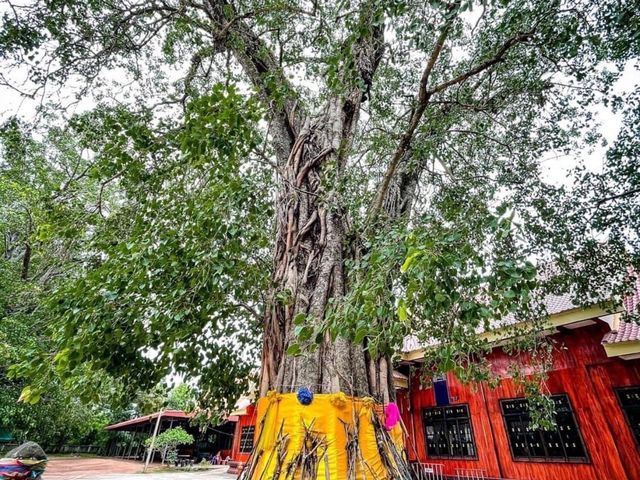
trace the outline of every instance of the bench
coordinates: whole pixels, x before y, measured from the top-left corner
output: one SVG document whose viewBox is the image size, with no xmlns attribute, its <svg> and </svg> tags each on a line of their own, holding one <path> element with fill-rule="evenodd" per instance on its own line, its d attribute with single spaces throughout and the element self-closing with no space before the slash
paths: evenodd
<svg viewBox="0 0 640 480">
<path fill-rule="evenodd" d="M 178 467 L 188 467 L 193 466 L 195 462 L 193 458 L 189 455 L 179 455 L 177 456 L 176 465 Z"/>
</svg>

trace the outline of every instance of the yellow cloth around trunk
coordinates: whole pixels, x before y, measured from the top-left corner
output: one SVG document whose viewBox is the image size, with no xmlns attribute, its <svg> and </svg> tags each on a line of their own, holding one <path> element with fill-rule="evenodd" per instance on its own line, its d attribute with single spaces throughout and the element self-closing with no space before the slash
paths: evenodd
<svg viewBox="0 0 640 480">
<path fill-rule="evenodd" d="M 257 421 L 255 437 L 253 479 L 272 479 L 278 467 L 278 438 L 282 435 L 288 435 L 285 460 L 281 464 L 280 479 L 285 479 L 287 468 L 294 456 L 301 452 L 306 428 L 310 429 L 326 441 L 326 449 L 318 448 L 318 466 L 317 479 L 326 480 L 346 480 L 348 471 L 347 438 L 345 424 L 351 427 L 358 421 L 359 458 L 355 461 L 356 471 L 355 479 L 382 480 L 390 479 L 379 452 L 372 418 L 374 414 L 381 418 L 382 406 L 376 405 L 370 397 L 362 399 L 349 397 L 342 393 L 332 394 L 316 394 L 311 404 L 307 406 L 300 404 L 295 394 L 279 394 L 271 391 L 267 396 L 259 400 L 257 406 Z M 403 447 L 402 427 L 398 424 L 389 433 L 399 452 Z"/>
</svg>

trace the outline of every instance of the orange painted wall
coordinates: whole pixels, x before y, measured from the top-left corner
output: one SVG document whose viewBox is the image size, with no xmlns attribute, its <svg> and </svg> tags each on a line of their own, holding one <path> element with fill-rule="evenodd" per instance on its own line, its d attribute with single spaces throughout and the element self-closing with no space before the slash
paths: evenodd
<svg viewBox="0 0 640 480">
<path fill-rule="evenodd" d="M 455 474 L 456 468 L 469 468 L 484 469 L 489 476 L 513 479 L 542 480 L 574 479 L 585 480 L 640 480 L 640 454 L 613 391 L 614 387 L 640 385 L 640 360 L 626 361 L 607 358 L 600 342 L 609 327 L 601 322 L 595 325 L 553 335 L 555 343 L 554 366 L 548 380 L 550 393 L 567 393 L 590 460 L 584 464 L 554 462 L 516 461 L 512 459 L 500 406 L 500 400 L 523 396 L 509 379 L 505 377 L 494 391 L 485 385 L 464 386 L 452 376 L 447 376 L 452 404 L 468 404 L 478 455 L 475 460 L 431 459 L 427 457 L 421 414 L 423 408 L 436 405 L 432 388 L 420 389 L 419 382 L 415 377 L 411 383 L 411 389 L 399 395 L 399 403 L 409 435 L 408 446 L 410 458 L 424 462 L 445 464 L 445 474 Z M 490 359 L 496 373 L 505 374 L 508 364 L 514 360 L 496 348 Z"/>
<path fill-rule="evenodd" d="M 240 452 L 240 443 L 242 427 L 247 426 L 255 425 L 256 421 L 256 410 L 254 405 L 247 406 L 247 414 L 239 416 L 239 420 L 236 424 L 231 456 L 232 460 L 246 462 L 249 458 L 249 454 Z"/>
</svg>

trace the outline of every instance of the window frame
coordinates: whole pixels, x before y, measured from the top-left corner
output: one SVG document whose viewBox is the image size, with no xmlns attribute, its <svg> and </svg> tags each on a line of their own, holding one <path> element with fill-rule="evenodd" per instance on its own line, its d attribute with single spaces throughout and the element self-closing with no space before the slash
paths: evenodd
<svg viewBox="0 0 640 480">
<path fill-rule="evenodd" d="M 624 420 L 629 432 L 633 438 L 637 449 L 640 450 L 640 429 L 637 436 L 632 426 L 632 423 L 628 415 L 628 413 L 624 405 L 620 396 L 621 392 L 625 390 L 630 390 L 635 389 L 640 392 L 640 385 L 627 385 L 629 386 L 614 387 L 614 391 L 620 410 L 622 411 Z M 635 408 L 638 408 L 640 414 L 640 401 Z"/>
<path fill-rule="evenodd" d="M 255 435 L 255 425 L 246 425 L 241 427 L 239 442 L 239 453 L 244 454 L 249 454 L 253 451 L 254 447 Z M 249 430 L 251 433 L 251 446 L 247 451 L 246 447 L 246 443 Z"/>
<path fill-rule="evenodd" d="M 565 457 L 548 457 L 550 456 L 538 457 L 532 456 L 524 457 L 515 455 L 509 432 L 509 425 L 507 422 L 507 416 L 523 415 L 521 414 L 505 414 L 504 407 L 504 402 L 519 401 L 526 400 L 526 397 L 505 398 L 499 399 L 500 414 L 501 414 L 507 442 L 508 443 L 512 461 L 516 462 L 537 463 L 589 464 L 592 462 L 582 434 L 581 428 L 576 418 L 574 409 L 569 396 L 566 392 L 551 394 L 551 398 L 556 397 L 565 397 L 568 406 L 570 411 L 568 412 L 575 426 L 580 444 L 584 453 L 584 457 L 571 457 L 567 456 L 565 447 L 562 445 L 563 452 L 565 453 Z M 544 439 L 540 433 L 540 437 L 543 448 L 546 453 L 547 449 L 544 443 Z M 544 430 L 538 430 L 536 432 L 541 432 Z"/>
<path fill-rule="evenodd" d="M 472 461 L 474 460 L 478 460 L 478 449 L 471 415 L 469 405 L 468 403 L 443 406 L 426 406 L 421 409 L 421 420 L 423 428 L 423 435 L 425 447 L 425 452 L 428 458 L 437 459 L 456 459 Z M 464 407 L 466 410 L 466 417 L 453 418 L 452 420 L 458 420 L 463 419 L 468 421 L 473 447 L 474 455 L 461 456 L 459 455 L 431 455 L 429 452 L 427 430 L 427 424 L 425 421 L 425 411 L 430 410 L 443 410 L 443 414 L 445 428 L 448 427 L 446 420 L 447 420 L 444 410 L 448 408 L 455 408 L 458 407 Z M 449 443 L 448 436 L 446 441 Z"/>
</svg>

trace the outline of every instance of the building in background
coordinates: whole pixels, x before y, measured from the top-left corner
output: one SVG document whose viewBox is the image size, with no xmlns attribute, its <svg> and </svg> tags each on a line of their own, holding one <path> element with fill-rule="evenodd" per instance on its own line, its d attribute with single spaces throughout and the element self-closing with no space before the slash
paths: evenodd
<svg viewBox="0 0 640 480">
<path fill-rule="evenodd" d="M 178 447 L 178 454 L 190 458 L 197 462 L 204 458 L 208 459 L 217 454 L 223 459 L 231 456 L 235 428 L 235 424 L 238 420 L 238 416 L 230 416 L 222 423 L 214 427 L 207 427 L 205 431 L 201 431 L 199 427 L 191 425 L 192 415 L 179 410 L 167 410 L 106 426 L 106 430 L 115 433 L 106 451 L 107 456 L 136 460 L 143 460 L 146 450 L 144 444 L 145 440 L 152 436 L 156 423 L 160 421 L 158 433 L 180 426 L 194 437 L 195 441 L 192 445 L 182 445 Z M 154 460 L 160 461 L 160 455 L 156 451 Z"/>
<path fill-rule="evenodd" d="M 499 387 L 492 389 L 483 384 L 464 385 L 451 375 L 436 379 L 431 387 L 423 388 L 416 372 L 405 387 L 398 390 L 398 401 L 408 435 L 407 446 L 410 459 L 420 464 L 419 470 L 431 474 L 430 478 L 461 474 L 475 475 L 479 478 L 505 478 L 517 480 L 556 480 L 561 478 L 587 480 L 640 480 L 640 326 L 622 321 L 621 312 L 612 314 L 596 306 L 585 309 L 575 307 L 567 297 L 548 297 L 547 304 L 550 315 L 547 333 L 554 345 L 553 365 L 546 383 L 556 407 L 556 428 L 546 431 L 530 429 L 527 403 L 509 374 L 509 365 L 515 361 L 500 346 L 499 332 L 491 332 L 496 345 L 489 358 L 493 372 L 501 377 Z M 401 368 L 406 372 L 413 371 L 409 366 L 420 367 L 425 351 L 411 339 L 406 339 Z M 640 295 L 625 300 L 625 307 L 631 312 L 640 300 Z"/>
<path fill-rule="evenodd" d="M 256 424 L 256 410 L 255 405 L 249 404 L 244 408 L 235 412 L 238 416 L 238 420 L 235 425 L 235 430 L 233 442 L 231 458 L 236 462 L 246 463 L 253 449 Z"/>
<path fill-rule="evenodd" d="M 406 432 L 406 446 L 409 457 L 421 479 L 436 480 L 451 478 L 538 480 L 576 479 L 583 480 L 640 480 L 640 326 L 622 320 L 622 310 L 632 311 L 640 301 L 640 292 L 626 300 L 617 312 L 606 311 L 598 306 L 579 308 L 572 304 L 568 296 L 551 296 L 546 299 L 549 318 L 545 332 L 554 345 L 553 365 L 546 383 L 556 407 L 556 428 L 548 431 L 530 429 L 528 406 L 520 390 L 510 376 L 509 366 L 516 361 L 500 347 L 501 331 L 494 331 L 484 334 L 495 346 L 489 358 L 494 373 L 501 377 L 499 386 L 493 389 L 484 384 L 464 385 L 451 374 L 438 378 L 427 388 L 421 386 L 420 371 L 425 351 L 412 337 L 406 339 L 401 363 L 394 375 L 398 402 Z M 256 425 L 256 409 L 249 402 L 233 414 L 237 416 L 231 456 L 235 462 L 246 462 L 253 448 Z"/>
</svg>

